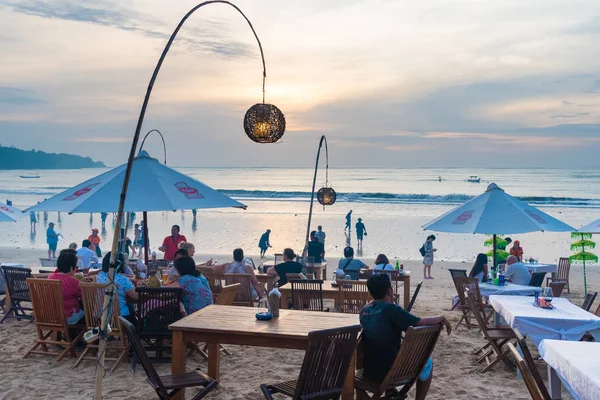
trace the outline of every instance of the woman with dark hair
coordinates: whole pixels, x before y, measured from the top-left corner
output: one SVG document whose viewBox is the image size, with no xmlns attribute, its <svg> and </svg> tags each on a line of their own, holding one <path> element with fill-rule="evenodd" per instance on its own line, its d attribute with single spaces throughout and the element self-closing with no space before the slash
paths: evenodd
<svg viewBox="0 0 600 400">
<path fill-rule="evenodd" d="M 429 235 L 424 243 L 422 248 L 424 251 L 423 265 L 424 265 L 423 271 L 424 275 L 424 279 L 433 279 L 431 276 L 431 267 L 434 261 L 434 252 L 438 251 L 433 246 L 433 242 L 436 238 L 435 235 Z"/>
<path fill-rule="evenodd" d="M 468 276 L 472 278 L 477 278 L 480 283 L 486 280 L 488 275 L 488 255 L 481 253 L 477 255 L 475 263 L 472 268 Z"/>
<path fill-rule="evenodd" d="M 385 254 L 379 254 L 376 259 L 375 261 L 375 265 L 374 270 L 394 271 L 394 267 L 389 263 L 389 260 Z"/>
<path fill-rule="evenodd" d="M 317 236 L 317 232 L 313 230 L 310 234 L 310 240 L 308 243 L 308 247 L 307 249 L 308 253 L 308 257 L 313 257 L 313 263 L 321 263 L 325 251 L 323 243 L 320 242 Z"/>
<path fill-rule="evenodd" d="M 61 281 L 61 288 L 63 295 L 63 306 L 68 325 L 75 324 L 84 317 L 84 312 L 79 305 L 82 298 L 82 293 L 79 284 L 79 280 L 73 277 L 78 268 L 78 259 L 74 250 L 70 249 L 66 249 L 65 251 L 61 251 L 57 260 L 57 270 L 47 277 L 48 279 Z"/>
<path fill-rule="evenodd" d="M 213 296 L 207 279 L 199 274 L 196 268 L 194 259 L 188 256 L 184 256 L 175 260 L 174 265 L 180 277 L 177 281 L 168 286 L 183 288 L 183 306 L 186 315 L 189 315 L 213 303 Z"/>
<path fill-rule="evenodd" d="M 133 284 L 125 274 L 126 268 L 124 253 L 118 253 L 118 256 L 116 260 L 117 265 L 115 269 L 114 282 L 117 291 L 120 311 L 120 315 L 134 324 L 137 324 L 133 310 L 129 308 L 127 301 L 127 297 L 133 300 L 137 300 L 138 295 Z M 98 273 L 97 280 L 98 283 L 109 284 L 109 279 L 108 272 L 109 272 L 111 252 L 107 252 L 102 261 L 102 272 Z"/>
</svg>

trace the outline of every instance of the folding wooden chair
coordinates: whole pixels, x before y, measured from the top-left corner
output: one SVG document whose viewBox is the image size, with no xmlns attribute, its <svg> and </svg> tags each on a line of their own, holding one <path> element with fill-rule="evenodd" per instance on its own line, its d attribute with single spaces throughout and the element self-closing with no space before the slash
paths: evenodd
<svg viewBox="0 0 600 400">
<path fill-rule="evenodd" d="M 453 310 L 459 305 L 463 306 L 464 305 L 462 301 L 460 300 L 461 296 L 461 291 L 460 291 L 456 282 L 455 278 L 467 278 L 468 276 L 466 270 L 453 269 L 449 269 L 451 276 L 459 297 L 459 302 L 454 304 L 450 310 L 451 311 Z"/>
<path fill-rule="evenodd" d="M 324 311 L 322 290 L 323 280 L 294 279 L 290 281 L 292 297 L 293 307 L 296 310 L 311 311 Z"/>
<path fill-rule="evenodd" d="M 260 387 L 266 399 L 270 400 L 274 399 L 273 394 L 280 393 L 295 400 L 310 399 L 339 399 L 341 394 L 356 346 L 358 333 L 361 329 L 360 325 L 310 332 L 308 336 L 308 345 L 298 379 L 269 385 L 263 383 Z"/>
<path fill-rule="evenodd" d="M 466 300 L 468 305 L 473 312 L 472 315 L 476 318 L 484 338 L 488 343 L 479 350 L 482 354 L 477 361 L 478 364 L 485 361 L 487 365 L 483 368 L 481 372 L 486 372 L 495 366 L 500 361 L 504 361 L 509 367 L 514 367 L 506 357 L 510 352 L 507 350 L 503 350 L 503 346 L 512 339 L 517 339 L 512 329 L 498 328 L 487 327 L 487 322 L 483 316 L 483 311 L 480 307 L 477 299 L 477 295 L 468 290 L 465 294 Z M 492 360 L 491 356 L 495 356 Z"/>
<path fill-rule="evenodd" d="M 559 260 L 558 269 L 555 277 L 547 277 L 546 282 L 546 286 L 549 286 L 549 282 L 565 282 L 568 293 L 570 293 L 569 279 L 570 267 L 570 261 L 568 257 L 560 257 Z"/>
<path fill-rule="evenodd" d="M 508 348 L 510 349 L 513 356 L 522 375 L 526 377 L 522 367 L 528 367 L 530 373 L 536 388 L 541 397 L 536 397 L 542 400 L 551 400 L 551 397 L 545 385 L 529 349 L 529 348 L 525 339 L 516 329 L 514 332 L 521 352 L 516 352 L 520 355 L 522 355 L 526 365 L 522 365 L 514 353 L 514 346 L 510 343 L 508 343 Z M 529 384 L 527 384 L 529 390 L 532 398 L 537 399 L 533 396 L 536 390 L 531 391 Z"/>
<path fill-rule="evenodd" d="M 136 334 L 134 326 L 123 317 L 119 317 L 123 329 L 147 375 L 147 381 L 155 390 L 160 400 L 165 400 L 173 398 L 182 388 L 195 387 L 202 387 L 203 389 L 192 398 L 198 400 L 203 398 L 218 385 L 218 382 L 209 377 L 197 370 L 180 374 L 159 376 L 144 348 L 140 339 Z"/>
<path fill-rule="evenodd" d="M 275 253 L 274 256 L 274 265 L 278 265 L 279 263 L 283 262 L 283 253 Z"/>
<path fill-rule="evenodd" d="M 73 339 L 69 328 L 76 328 L 76 325 L 68 325 L 64 311 L 64 303 L 60 280 L 53 280 L 28 278 L 27 282 L 31 299 L 38 338 L 35 345 L 23 356 L 27 358 L 32 354 L 58 356 L 56 361 L 60 361 L 68 354 L 75 358 L 76 355 L 74 348 L 84 334 L 83 330 Z M 64 350 L 60 352 L 54 352 L 49 350 L 49 345 L 58 345 L 65 346 Z M 50 338 L 54 333 L 58 340 Z"/>
<path fill-rule="evenodd" d="M 367 282 L 363 281 L 345 280 L 338 280 L 337 282 L 339 290 L 339 297 L 338 312 L 345 313 L 359 314 L 363 307 L 370 301 L 371 297 L 367 287 Z"/>
<path fill-rule="evenodd" d="M 483 310 L 483 317 L 487 322 L 493 313 L 493 309 L 489 306 L 484 305 L 480 292 L 478 278 L 458 277 L 453 280 L 454 281 L 458 291 L 459 300 L 461 305 L 462 316 L 456 326 L 456 329 L 464 320 L 464 324 L 468 329 L 480 327 L 479 325 L 471 322 L 471 317 L 474 312 L 473 311 L 466 300 L 465 289 L 470 288 L 474 295 L 477 303 Z"/>
<path fill-rule="evenodd" d="M 254 300 L 252 292 L 251 275 L 249 274 L 224 274 L 225 284 L 228 285 L 240 284 L 240 287 L 231 305 L 235 306 L 239 306 L 254 307 Z"/>
<path fill-rule="evenodd" d="M 85 313 L 85 318 L 86 330 L 100 327 L 101 321 L 101 317 L 105 292 L 111 288 L 104 284 L 81 282 L 79 283 L 82 293 L 83 308 Z M 113 372 L 122 360 L 126 359 L 129 347 L 126 343 L 119 318 L 120 314 L 120 309 L 118 299 L 118 294 L 115 288 L 113 291 L 112 305 L 109 311 L 108 319 L 111 330 L 110 337 L 115 340 L 107 341 L 106 352 L 113 350 L 117 352 L 116 357 L 109 357 L 105 356 L 105 360 L 110 361 L 115 361 L 109 372 Z M 97 352 L 98 344 L 88 343 L 85 349 L 76 362 L 73 367 L 77 367 L 83 360 L 96 360 L 96 355 L 87 355 L 91 351 Z"/>
<path fill-rule="evenodd" d="M 22 306 L 21 302 L 31 303 L 29 288 L 26 280 L 31 277 L 31 269 L 25 268 L 3 266 L 1 267 L 6 284 L 6 291 L 10 304 L 5 304 L 8 309 L 0 323 L 2 323 L 8 318 L 17 318 L 17 320 L 25 319 L 30 321 L 34 319 L 34 315 L 26 313 L 26 311 L 33 311 L 31 307 Z"/>
<path fill-rule="evenodd" d="M 566 284 L 565 282 L 551 282 L 548 286 L 552 289 L 553 297 L 560 297 L 563 291 Z"/>
<path fill-rule="evenodd" d="M 355 388 L 359 399 L 375 399 L 386 398 L 386 392 L 401 387 L 399 393 L 394 395 L 394 399 L 403 399 L 415 383 L 419 375 L 426 365 L 433 352 L 442 328 L 441 324 L 434 326 L 429 326 L 409 327 L 402 342 L 400 349 L 390 369 L 382 382 L 373 381 L 365 377 L 363 369 L 357 369 L 355 376 Z"/>
<path fill-rule="evenodd" d="M 208 280 L 211 290 L 213 297 L 214 302 L 216 302 L 220 293 L 221 293 L 223 286 L 223 276 L 216 273 L 212 267 L 197 267 L 197 270 Z"/>
<path fill-rule="evenodd" d="M 582 304 L 581 308 L 589 312 L 594 301 L 597 295 L 597 292 L 591 292 L 586 295 Z"/>
<path fill-rule="evenodd" d="M 422 279 L 418 284 L 414 292 L 406 311 L 409 312 L 412 310 L 412 306 L 413 307 L 420 290 L 423 283 Z"/>
</svg>

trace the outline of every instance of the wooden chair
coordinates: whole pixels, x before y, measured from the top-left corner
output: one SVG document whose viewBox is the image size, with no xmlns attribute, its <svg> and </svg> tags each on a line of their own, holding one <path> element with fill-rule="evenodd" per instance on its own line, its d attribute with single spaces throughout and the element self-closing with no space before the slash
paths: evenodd
<svg viewBox="0 0 600 400">
<path fill-rule="evenodd" d="M 274 256 L 274 265 L 276 265 L 282 262 L 283 262 L 283 253 L 275 253 Z"/>
<path fill-rule="evenodd" d="M 483 316 L 483 311 L 480 307 L 476 295 L 473 291 L 468 290 L 465 295 L 468 306 L 473 310 L 473 315 L 476 319 L 478 323 L 484 338 L 487 342 L 485 346 L 480 349 L 481 355 L 477 361 L 478 364 L 485 361 L 487 365 L 483 368 L 481 372 L 486 372 L 495 366 L 500 361 L 504 361 L 509 367 L 514 367 L 506 358 L 509 353 L 509 350 L 503 350 L 503 346 L 508 342 L 516 337 L 512 329 L 498 328 L 494 328 L 488 327 L 487 322 Z M 495 356 L 492 360 L 491 356 Z"/>
<path fill-rule="evenodd" d="M 298 280 L 307 279 L 306 275 L 304 275 L 301 273 L 286 273 L 286 279 L 289 283 L 292 280 Z"/>
<path fill-rule="evenodd" d="M 565 282 L 551 282 L 549 286 L 552 289 L 553 297 L 560 297 L 563 291 L 566 284 Z"/>
<path fill-rule="evenodd" d="M 197 270 L 208 280 L 211 290 L 213 297 L 214 302 L 216 302 L 223 288 L 223 276 L 216 273 L 212 267 L 197 267 Z"/>
<path fill-rule="evenodd" d="M 571 267 L 569 258 L 565 257 L 565 258 L 561 257 L 559 260 L 558 269 L 556 274 L 556 278 L 550 277 L 546 278 L 546 286 L 549 286 L 549 282 L 565 282 L 568 294 L 570 291 L 569 281 L 570 265 Z"/>
<path fill-rule="evenodd" d="M 454 304 L 450 311 L 454 310 L 458 305 L 464 306 L 463 302 L 460 298 L 461 298 L 461 294 L 460 296 L 461 290 L 460 291 L 455 280 L 455 278 L 467 278 L 468 276 L 466 270 L 453 269 L 449 269 L 451 276 L 459 297 L 459 301 L 458 303 Z"/>
<path fill-rule="evenodd" d="M 535 287 L 540 287 L 543 283 L 546 273 L 544 272 L 540 272 L 538 273 L 533 273 L 529 282 L 528 286 Z"/>
<path fill-rule="evenodd" d="M 429 326 L 409 327 L 406 333 L 399 351 L 390 369 L 382 382 L 376 382 L 369 379 L 364 376 L 364 370 L 360 369 L 356 371 L 355 380 L 355 388 L 358 394 L 357 399 L 375 399 L 386 398 L 386 391 L 402 387 L 398 394 L 392 398 L 404 399 L 409 391 L 415 383 L 419 375 L 427 363 L 432 354 L 439 337 L 442 327 L 440 324 L 434 326 Z"/>
<path fill-rule="evenodd" d="M 412 306 L 413 307 L 420 290 L 423 283 L 422 279 L 418 284 L 414 292 L 406 311 L 409 312 L 412 310 Z"/>
<path fill-rule="evenodd" d="M 159 376 L 144 348 L 140 339 L 136 334 L 134 326 L 123 317 L 119 317 L 122 327 L 124 331 L 147 375 L 147 382 L 154 388 L 160 400 L 165 400 L 173 398 L 182 388 L 195 387 L 202 387 L 203 389 L 192 398 L 198 400 L 203 398 L 218 385 L 218 382 L 209 377 L 197 370 L 180 374 Z"/>
<path fill-rule="evenodd" d="M 368 291 L 367 282 L 363 281 L 345 280 L 337 280 L 340 295 L 339 297 L 338 312 L 347 313 L 358 314 L 366 304 L 370 301 L 371 297 Z"/>
<path fill-rule="evenodd" d="M 582 305 L 581 308 L 589 312 L 594 301 L 597 295 L 597 292 L 589 292 L 585 297 Z"/>
<path fill-rule="evenodd" d="M 517 343 L 519 346 L 521 351 L 518 355 L 522 355 L 526 365 L 520 365 L 511 348 L 511 353 L 515 359 L 518 367 L 524 377 L 525 375 L 521 367 L 525 366 L 528 367 L 529 371 L 538 390 L 541 395 L 540 400 L 551 400 L 551 397 L 537 368 L 536 364 L 525 339 L 516 329 L 514 332 L 517 339 Z M 528 385 L 527 385 L 533 399 L 534 395 Z M 508 348 L 515 347 L 510 343 L 508 343 Z"/>
<path fill-rule="evenodd" d="M 464 326 L 470 329 L 479 327 L 479 325 L 471 322 L 471 318 L 474 312 L 471 308 L 466 300 L 465 290 L 470 288 L 476 300 L 478 306 L 484 311 L 482 316 L 487 322 L 493 313 L 493 310 L 490 306 L 484 305 L 480 292 L 478 278 L 458 277 L 453 279 L 458 290 L 459 288 L 458 295 L 461 306 L 462 316 L 456 326 L 456 328 L 464 321 Z"/>
<path fill-rule="evenodd" d="M 38 338 L 35 345 L 23 356 L 27 359 L 31 354 L 35 354 L 57 356 L 57 361 L 60 361 L 68 354 L 75 358 L 74 347 L 79 341 L 83 335 L 83 330 L 73 339 L 69 328 L 76 327 L 73 325 L 68 325 L 64 311 L 64 303 L 60 280 L 53 280 L 28 278 L 26 282 L 29 288 Z M 66 347 L 60 352 L 49 351 L 49 345 L 58 345 Z M 53 334 L 58 339 L 51 338 Z"/>
<path fill-rule="evenodd" d="M 139 287 L 135 289 L 138 295 L 136 315 L 138 321 L 137 326 L 137 336 L 148 344 L 147 349 L 155 352 L 157 359 L 162 359 L 163 352 L 170 347 L 163 345 L 164 340 L 172 339 L 172 331 L 169 330 L 168 326 L 182 318 L 180 306 L 182 297 L 183 289 L 171 287 L 165 288 L 151 288 Z"/>
<path fill-rule="evenodd" d="M 225 284 L 228 285 L 240 284 L 240 287 L 231 305 L 235 306 L 239 306 L 254 307 L 254 297 L 252 293 L 251 274 L 224 274 Z"/>
<path fill-rule="evenodd" d="M 290 281 L 292 297 L 293 307 L 296 310 L 311 311 L 324 311 L 322 290 L 323 280 L 294 279 Z"/>
<path fill-rule="evenodd" d="M 99 327 L 103 306 L 104 296 L 108 285 L 95 283 L 80 282 L 79 285 L 81 289 L 86 328 L 88 330 Z M 115 340 L 107 341 L 106 351 L 115 350 L 117 353 L 116 357 L 109 357 L 105 356 L 105 360 L 110 361 L 115 361 L 109 372 L 113 372 L 118 366 L 121 361 L 127 357 L 129 347 L 126 343 L 119 318 L 120 314 L 120 310 L 117 291 L 113 290 L 112 306 L 109 311 L 109 324 L 111 328 L 110 336 Z M 76 362 L 73 367 L 77 367 L 83 360 L 96 360 L 96 355 L 87 355 L 90 351 L 95 350 L 97 353 L 98 344 L 88 343 L 85 349 Z"/>
<path fill-rule="evenodd" d="M 5 307 L 7 298 L 6 297 L 6 281 L 4 277 L 4 273 L 0 267 L 0 296 L 4 296 L 0 301 L 0 309 L 1 307 L 3 313 L 7 313 L 7 309 Z"/>
<path fill-rule="evenodd" d="M 341 394 L 356 346 L 358 334 L 361 329 L 360 324 L 341 328 L 309 332 L 308 337 L 308 345 L 298 379 L 269 385 L 263 383 L 260 387 L 266 399 L 270 400 L 274 399 L 273 394 L 280 393 L 295 400 L 310 399 L 339 399 Z"/>
<path fill-rule="evenodd" d="M 32 301 L 30 297 L 29 287 L 26 280 L 31 277 L 31 269 L 25 268 L 3 266 L 1 267 L 6 283 L 6 290 L 11 304 L 7 304 L 8 309 L 0 323 L 2 323 L 8 318 L 16 318 L 20 321 L 22 319 L 33 320 L 34 316 L 31 314 L 26 313 L 26 311 L 33 311 L 32 307 L 25 307 L 20 303 L 24 302 L 31 303 Z"/>
</svg>

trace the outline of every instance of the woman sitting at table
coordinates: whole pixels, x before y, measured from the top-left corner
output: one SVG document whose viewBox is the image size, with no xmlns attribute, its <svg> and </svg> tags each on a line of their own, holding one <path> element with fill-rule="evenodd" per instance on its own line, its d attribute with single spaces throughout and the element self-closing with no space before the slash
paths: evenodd
<svg viewBox="0 0 600 400">
<path fill-rule="evenodd" d="M 252 267 L 244 263 L 244 254 L 242 248 L 238 248 L 233 251 L 234 262 L 211 266 L 217 275 L 228 274 L 249 274 L 252 287 L 253 297 L 264 298 L 266 294 L 264 289 L 259 282 Z"/>
<path fill-rule="evenodd" d="M 79 280 L 72 276 L 77 272 L 78 266 L 78 259 L 74 250 L 70 249 L 72 251 L 61 251 L 57 261 L 57 271 L 49 275 L 48 279 L 61 281 L 61 288 L 63 295 L 63 306 L 68 325 L 77 324 L 84 316 L 84 312 L 80 305 L 82 294 L 79 284 Z"/>
<path fill-rule="evenodd" d="M 468 276 L 472 278 L 477 278 L 480 283 L 487 280 L 488 272 L 488 255 L 481 253 L 478 254 L 475 262 Z"/>
<path fill-rule="evenodd" d="M 386 255 L 382 254 L 379 254 L 376 259 L 375 261 L 375 265 L 374 270 L 377 271 L 393 271 L 395 270 L 393 266 L 389 263 L 389 260 Z"/>
<path fill-rule="evenodd" d="M 119 253 L 116 261 L 117 265 L 115 269 L 114 282 L 117 291 L 120 311 L 120 315 L 135 325 L 137 321 L 132 307 L 127 304 L 127 298 L 137 301 L 138 295 L 135 290 L 135 286 L 125 274 L 126 270 L 125 257 L 123 253 Z M 109 277 L 108 275 L 110 263 L 111 252 L 107 252 L 102 261 L 102 272 L 98 273 L 97 280 L 98 283 L 109 284 Z"/>
<path fill-rule="evenodd" d="M 174 265 L 180 278 L 177 281 L 167 286 L 183 288 L 183 307 L 182 314 L 189 315 L 213 303 L 213 296 L 208 282 L 206 278 L 200 275 L 196 268 L 195 262 L 190 256 L 184 256 L 175 260 Z"/>
</svg>

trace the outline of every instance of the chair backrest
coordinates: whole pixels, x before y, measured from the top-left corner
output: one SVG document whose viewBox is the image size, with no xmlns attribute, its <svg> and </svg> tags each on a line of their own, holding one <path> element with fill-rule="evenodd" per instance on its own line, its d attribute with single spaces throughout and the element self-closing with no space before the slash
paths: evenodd
<svg viewBox="0 0 600 400">
<path fill-rule="evenodd" d="M 452 279 L 460 277 L 464 277 L 464 278 L 468 277 L 466 270 L 462 269 L 449 269 L 449 271 L 451 274 Z"/>
<path fill-rule="evenodd" d="M 406 311 L 409 312 L 412 310 L 412 306 L 413 307 L 420 290 L 423 283 L 422 279 L 418 284 L 407 308 Z"/>
<path fill-rule="evenodd" d="M 286 279 L 289 283 L 291 280 L 298 279 L 305 279 L 307 278 L 305 274 L 304 276 L 300 273 L 286 273 Z"/>
<path fill-rule="evenodd" d="M 458 295 L 462 308 L 466 307 L 469 308 L 466 298 L 465 292 L 468 288 L 472 291 L 478 304 L 482 304 L 481 296 L 479 288 L 479 282 L 477 278 L 461 277 L 454 279 L 456 287 L 457 287 Z"/>
<path fill-rule="evenodd" d="M 171 287 L 167 288 L 153 288 L 137 287 L 136 291 L 138 295 L 137 308 L 136 314 L 138 321 L 137 328 L 137 332 L 140 337 L 169 338 L 172 336 L 172 332 L 168 329 L 168 326 L 182 318 L 180 307 L 182 297 L 183 289 Z"/>
<path fill-rule="evenodd" d="M 552 289 L 553 297 L 560 297 L 563 291 L 566 284 L 566 282 L 550 282 L 549 287 Z"/>
<path fill-rule="evenodd" d="M 457 281 L 458 278 L 468 278 L 468 276 L 466 272 L 466 270 L 450 269 L 451 276 L 457 292 L 459 299 L 461 307 L 464 307 L 466 303 L 465 304 L 464 293 L 464 289 L 463 287 L 459 287 L 459 285 Z"/>
<path fill-rule="evenodd" d="M 539 389 L 539 388 L 536 382 L 533 378 L 530 370 L 528 366 L 512 343 L 508 343 L 508 348 L 510 352 L 515 360 L 518 368 L 521 374 L 526 385 L 532 400 L 545 400 Z"/>
<path fill-rule="evenodd" d="M 558 271 L 557 269 L 556 279 L 552 279 L 555 281 L 568 281 L 569 279 L 570 265 L 571 267 L 570 261 L 568 257 L 561 257 L 560 259 L 559 257 Z"/>
<path fill-rule="evenodd" d="M 477 321 L 483 335 L 487 340 L 489 337 L 487 330 L 487 324 L 483 316 L 484 312 L 483 308 L 481 304 L 478 300 L 478 297 L 475 291 L 468 288 L 466 288 L 465 296 L 467 305 L 471 310 Z"/>
<path fill-rule="evenodd" d="M 135 327 L 127 320 L 123 317 L 119 317 L 120 324 L 135 352 L 146 373 L 149 382 L 155 387 L 157 392 L 161 394 L 162 398 L 166 399 L 169 398 L 168 394 L 160 378 L 144 348 L 139 336 L 137 335 Z"/>
<path fill-rule="evenodd" d="M 82 282 L 80 282 L 79 286 L 82 292 L 82 299 L 85 316 L 86 325 L 87 329 L 91 329 L 100 326 L 101 315 L 103 310 L 104 298 L 107 286 L 106 284 Z M 119 323 L 120 309 L 118 299 L 118 294 L 115 288 L 113 291 L 112 305 L 109 309 L 109 318 L 108 320 L 112 331 L 119 331 L 120 329 Z"/>
<path fill-rule="evenodd" d="M 314 311 L 324 311 L 322 290 L 323 280 L 294 279 L 290 281 L 291 287 L 293 305 L 295 310 Z"/>
<path fill-rule="evenodd" d="M 547 273 L 543 272 L 539 272 L 537 273 L 533 273 L 529 282 L 528 286 L 537 287 L 541 287 L 542 284 Z"/>
<path fill-rule="evenodd" d="M 64 303 L 60 280 L 52 280 L 41 278 L 39 279 L 29 278 L 25 281 L 28 286 L 28 292 L 31 296 L 31 300 L 35 322 L 39 327 L 57 328 L 66 331 L 67 327 L 66 317 L 64 311 Z"/>
<path fill-rule="evenodd" d="M 274 265 L 276 265 L 281 262 L 283 262 L 283 253 L 275 253 L 274 256 Z"/>
<path fill-rule="evenodd" d="M 383 394 L 390 384 L 410 381 L 402 388 L 401 395 L 407 393 L 416 380 L 428 361 L 432 354 L 440 334 L 442 327 L 440 324 L 433 326 L 429 326 L 409 327 L 403 340 L 398 353 L 389 371 L 380 386 L 380 393 Z"/>
<path fill-rule="evenodd" d="M 585 297 L 583 303 L 581 307 L 583 309 L 586 311 L 589 311 L 597 295 L 597 292 L 589 292 Z"/>
<path fill-rule="evenodd" d="M 340 291 L 339 312 L 346 313 L 358 314 L 369 301 L 371 297 L 368 290 L 366 281 L 344 280 L 338 280 L 337 283 Z"/>
<path fill-rule="evenodd" d="M 308 337 L 308 343 L 293 399 L 298 400 L 302 398 L 339 398 L 347 375 L 357 342 L 358 333 L 361 329 L 360 325 L 309 332 Z"/>
<path fill-rule="evenodd" d="M 232 305 L 237 306 L 241 306 L 254 307 L 254 301 L 252 291 L 251 278 L 251 274 L 224 274 L 225 281 L 225 285 L 240 284 L 240 288 L 237 293 L 234 300 Z"/>
<path fill-rule="evenodd" d="M 232 305 L 237 294 L 241 287 L 241 284 L 237 283 L 237 284 L 228 285 L 223 287 L 221 292 L 215 303 L 217 305 L 231 306 Z"/>
<path fill-rule="evenodd" d="M 2 268 L 0 268 L 0 295 L 2 295 L 6 293 L 6 282 Z"/>
<path fill-rule="evenodd" d="M 213 297 L 218 298 L 218 296 L 221 292 L 223 288 L 223 276 L 216 273 L 212 267 L 197 267 L 197 270 L 208 280 L 211 291 L 213 293 Z"/>
<path fill-rule="evenodd" d="M 25 301 L 30 302 L 31 300 L 27 279 L 31 277 L 31 269 L 25 268 L 2 266 L 1 268 L 4 274 L 4 277 L 6 281 L 6 288 L 12 301 Z"/>
<path fill-rule="evenodd" d="M 537 368 L 533 357 L 530 351 L 527 343 L 525 339 L 517 330 L 513 330 L 517 339 L 518 344 L 521 350 L 521 353 L 528 367 L 535 384 L 541 395 L 543 400 L 551 400 L 551 397 Z M 522 370 L 522 375 L 525 375 Z"/>
</svg>

